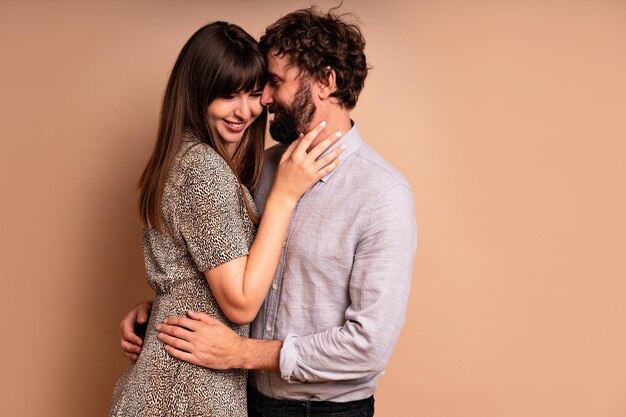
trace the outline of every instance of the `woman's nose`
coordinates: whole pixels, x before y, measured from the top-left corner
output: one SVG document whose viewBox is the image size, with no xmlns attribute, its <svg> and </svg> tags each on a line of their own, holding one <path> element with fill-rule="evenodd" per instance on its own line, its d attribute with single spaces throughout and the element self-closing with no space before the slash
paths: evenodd
<svg viewBox="0 0 626 417">
<path fill-rule="evenodd" d="M 238 100 L 237 105 L 234 111 L 235 116 L 236 116 L 242 119 L 242 120 L 246 120 L 250 119 L 251 113 L 250 106 L 247 98 L 243 98 Z"/>
</svg>

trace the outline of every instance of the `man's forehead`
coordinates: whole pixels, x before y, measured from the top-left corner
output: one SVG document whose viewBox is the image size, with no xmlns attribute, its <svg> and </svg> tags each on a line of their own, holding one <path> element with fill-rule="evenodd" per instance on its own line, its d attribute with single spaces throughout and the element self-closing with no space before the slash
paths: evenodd
<svg viewBox="0 0 626 417">
<path fill-rule="evenodd" d="M 299 67 L 295 64 L 291 62 L 290 57 L 286 53 L 278 54 L 273 51 L 269 51 L 267 55 L 267 68 L 270 73 L 274 75 L 284 75 L 289 72 L 294 71 L 296 76 L 300 73 Z"/>
</svg>

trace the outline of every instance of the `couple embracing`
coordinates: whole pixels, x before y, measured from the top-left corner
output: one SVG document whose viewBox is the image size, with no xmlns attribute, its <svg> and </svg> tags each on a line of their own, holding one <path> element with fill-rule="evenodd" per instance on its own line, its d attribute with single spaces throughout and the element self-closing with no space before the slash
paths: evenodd
<svg viewBox="0 0 626 417">
<path fill-rule="evenodd" d="M 240 27 L 220 21 L 199 29 L 182 48 L 166 88 L 155 149 L 140 180 L 140 212 L 144 225 L 144 256 L 148 282 L 156 293 L 154 301 L 139 304 L 122 320 L 122 351 L 133 361 L 115 386 L 110 416 L 373 416 L 376 382 L 388 362 L 404 322 L 416 242 L 413 196 L 404 178 L 364 142 L 351 116 L 369 69 L 364 52 L 365 41 L 358 27 L 332 12 L 322 13 L 313 8 L 292 12 L 268 27 L 258 43 Z M 264 152 L 264 138 L 268 112 L 274 115 L 268 130 L 279 144 Z M 136 330 L 136 325 L 147 323 L 145 337 Z"/>
</svg>

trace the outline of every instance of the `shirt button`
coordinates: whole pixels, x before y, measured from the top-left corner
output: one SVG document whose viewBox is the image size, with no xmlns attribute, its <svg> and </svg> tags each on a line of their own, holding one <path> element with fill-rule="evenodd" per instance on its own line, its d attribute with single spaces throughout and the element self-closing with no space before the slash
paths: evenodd
<svg viewBox="0 0 626 417">
<path fill-rule="evenodd" d="M 272 287 L 274 290 L 277 290 L 278 286 L 278 283 L 277 282 L 273 282 Z"/>
<path fill-rule="evenodd" d="M 282 247 L 285 248 L 287 247 L 287 241 L 285 240 Z"/>
<path fill-rule="evenodd" d="M 272 326 L 267 326 L 266 329 L 267 332 L 272 332 Z"/>
</svg>

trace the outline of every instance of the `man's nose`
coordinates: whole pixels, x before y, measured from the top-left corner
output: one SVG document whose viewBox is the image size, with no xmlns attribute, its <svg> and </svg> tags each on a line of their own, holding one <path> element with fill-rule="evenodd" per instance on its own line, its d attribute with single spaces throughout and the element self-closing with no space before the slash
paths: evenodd
<svg viewBox="0 0 626 417">
<path fill-rule="evenodd" d="M 261 104 L 265 106 L 267 106 L 273 103 L 273 99 L 272 97 L 273 93 L 273 89 L 270 85 L 269 83 L 266 83 L 263 89 L 261 97 Z"/>
<path fill-rule="evenodd" d="M 243 98 L 238 100 L 237 105 L 234 111 L 235 116 L 236 116 L 243 120 L 247 120 L 251 117 L 251 113 L 250 106 L 248 100 L 248 98 Z"/>
</svg>

